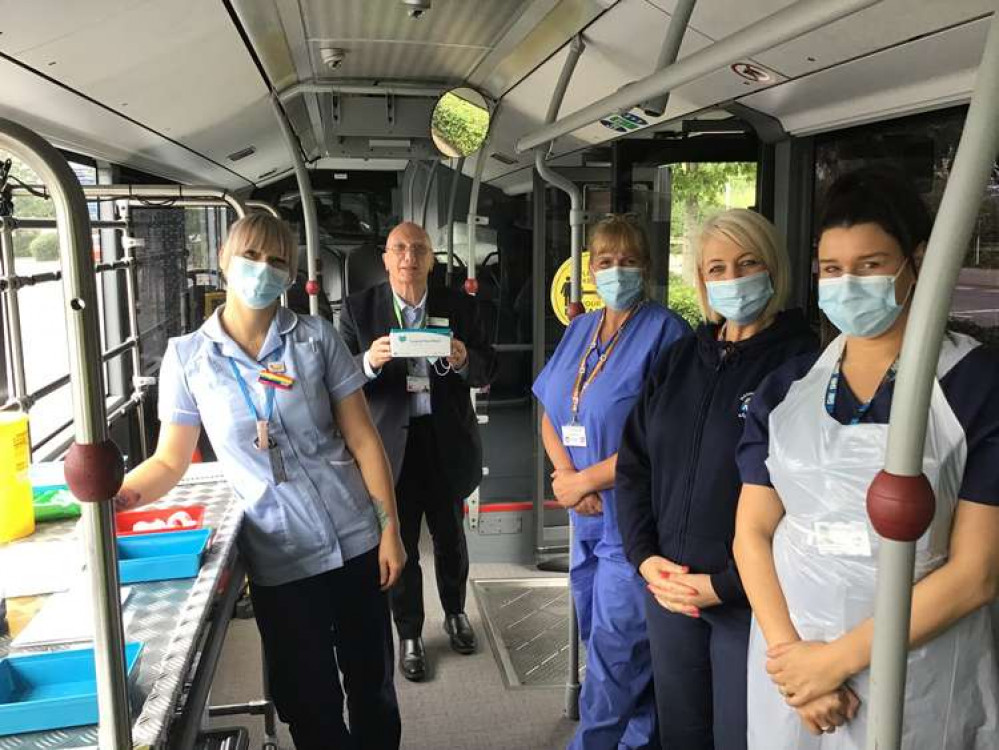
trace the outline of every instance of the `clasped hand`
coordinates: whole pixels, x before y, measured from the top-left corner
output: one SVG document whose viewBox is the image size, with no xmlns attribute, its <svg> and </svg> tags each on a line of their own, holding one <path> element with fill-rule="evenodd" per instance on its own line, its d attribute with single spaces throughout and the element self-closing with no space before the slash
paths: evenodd
<svg viewBox="0 0 999 750">
<path fill-rule="evenodd" d="M 559 505 L 567 509 L 572 509 L 581 515 L 589 516 L 602 514 L 602 501 L 587 480 L 585 474 L 572 468 L 555 469 L 551 474 L 554 496 Z"/>
<path fill-rule="evenodd" d="M 660 556 L 651 556 L 642 563 L 639 570 L 650 592 L 661 606 L 670 611 L 692 617 L 699 617 L 701 609 L 718 605 L 721 601 L 714 589 L 709 574 L 691 574 L 688 567 L 679 565 L 672 561 Z"/>
<path fill-rule="evenodd" d="M 788 705 L 796 709 L 807 729 L 814 734 L 829 732 L 853 719 L 860 705 L 859 698 L 844 684 L 849 675 L 843 668 L 844 661 L 834 644 L 818 641 L 794 641 L 775 645 L 768 650 L 766 668 L 772 680 Z"/>
</svg>

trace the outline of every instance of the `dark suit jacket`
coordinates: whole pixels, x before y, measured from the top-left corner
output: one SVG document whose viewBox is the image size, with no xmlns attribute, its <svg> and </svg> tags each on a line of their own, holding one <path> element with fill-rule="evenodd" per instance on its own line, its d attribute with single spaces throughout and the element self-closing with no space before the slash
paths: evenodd
<svg viewBox="0 0 999 750">
<path fill-rule="evenodd" d="M 479 316 L 475 299 L 465 294 L 442 287 L 430 287 L 427 300 L 427 317 L 446 318 L 455 337 L 464 343 L 468 352 L 468 371 L 464 376 L 451 372 L 441 377 L 430 367 L 431 418 L 438 448 L 437 469 L 444 478 L 455 499 L 463 499 L 477 487 L 482 478 L 482 448 L 476 419 L 468 390 L 488 385 L 493 380 L 496 370 L 496 355 L 486 336 Z M 406 445 L 410 396 L 406 390 L 407 367 L 404 358 L 388 361 L 377 378 L 365 385 L 365 392 L 375 424 L 379 431 L 392 466 L 394 478 L 398 481 Z M 340 333 L 361 367 L 363 356 L 373 341 L 388 334 L 391 328 L 398 327 L 390 285 L 386 282 L 346 298 L 341 312 Z"/>
</svg>

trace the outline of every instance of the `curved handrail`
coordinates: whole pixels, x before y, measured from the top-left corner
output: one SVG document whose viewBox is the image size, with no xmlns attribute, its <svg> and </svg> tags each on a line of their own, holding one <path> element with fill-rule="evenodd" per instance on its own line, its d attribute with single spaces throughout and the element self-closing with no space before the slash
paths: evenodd
<svg viewBox="0 0 999 750">
<path fill-rule="evenodd" d="M 13 154 L 36 173 L 48 189 L 55 208 L 59 240 L 70 369 L 76 448 L 97 449 L 108 445 L 100 346 L 96 281 L 91 253 L 91 231 L 86 197 L 67 161 L 54 147 L 34 132 L 12 121 L 0 118 L 0 148 Z M 103 490 L 88 499 L 100 501 L 82 503 L 88 563 L 93 599 L 96 670 L 98 693 L 100 747 L 127 750 L 132 747 L 116 548 L 113 511 L 110 499 L 118 487 L 111 487 L 113 471 L 120 470 L 120 457 L 118 453 L 118 467 L 109 466 L 110 458 L 92 470 Z M 78 491 L 67 462 L 67 479 L 75 495 Z"/>
</svg>

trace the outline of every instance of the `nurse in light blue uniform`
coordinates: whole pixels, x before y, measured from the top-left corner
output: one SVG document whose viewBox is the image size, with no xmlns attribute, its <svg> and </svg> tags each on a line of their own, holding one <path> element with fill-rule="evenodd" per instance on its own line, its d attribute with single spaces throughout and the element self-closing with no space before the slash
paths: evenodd
<svg viewBox="0 0 999 750">
<path fill-rule="evenodd" d="M 226 303 L 195 332 L 169 341 L 159 374 L 161 434 L 155 455 L 128 474 L 115 503 L 119 509 L 133 508 L 162 497 L 183 477 L 203 426 L 244 512 L 238 545 L 248 567 L 254 611 L 263 643 L 273 700 L 298 749 L 398 750 L 401 722 L 393 684 L 393 654 L 386 590 L 396 581 L 406 560 L 399 533 L 391 474 L 378 433 L 371 422 L 362 391 L 366 379 L 332 325 L 322 318 L 297 315 L 277 304 L 296 265 L 297 248 L 285 223 L 258 213 L 233 224 L 219 260 L 228 284 Z M 350 727 L 343 721 L 346 697 Z"/>
<path fill-rule="evenodd" d="M 613 488 L 616 457 L 623 425 L 657 357 L 674 341 L 689 332 L 686 322 L 662 306 L 646 299 L 644 292 L 651 261 L 647 242 L 639 226 L 622 217 L 610 217 L 596 226 L 590 236 L 590 269 L 606 308 L 577 317 L 565 332 L 559 345 L 532 388 L 543 408 L 542 435 L 545 449 L 554 467 L 553 486 L 557 502 L 570 510 L 574 530 L 570 564 L 570 581 L 582 637 L 587 649 L 587 669 L 580 699 L 580 726 L 569 747 L 575 750 L 610 750 L 658 747 L 650 654 L 644 614 L 645 584 L 624 556 L 617 520 Z"/>
</svg>

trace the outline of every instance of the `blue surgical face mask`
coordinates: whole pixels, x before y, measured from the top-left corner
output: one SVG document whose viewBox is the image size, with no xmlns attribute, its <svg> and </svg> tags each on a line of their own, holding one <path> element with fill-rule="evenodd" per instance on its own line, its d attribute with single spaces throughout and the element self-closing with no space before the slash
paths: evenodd
<svg viewBox="0 0 999 750">
<path fill-rule="evenodd" d="M 885 333 L 897 320 L 905 303 L 897 303 L 895 283 L 905 265 L 905 262 L 895 275 L 858 276 L 847 274 L 819 281 L 819 307 L 837 329 L 846 335 L 863 338 L 873 338 Z"/>
<path fill-rule="evenodd" d="M 718 281 L 711 281 L 706 283 L 709 306 L 726 320 L 739 325 L 746 325 L 755 321 L 773 296 L 774 291 L 769 273 L 765 271 L 748 276 Z"/>
<path fill-rule="evenodd" d="M 615 266 L 597 271 L 594 275 L 595 284 L 599 296 L 607 306 L 615 310 L 628 310 L 642 297 L 644 284 L 642 268 Z"/>
<path fill-rule="evenodd" d="M 230 261 L 226 278 L 228 284 L 246 306 L 255 309 L 263 309 L 273 304 L 287 288 L 289 277 L 287 271 L 278 270 L 263 262 L 253 261 L 241 256 L 233 256 Z"/>
</svg>

